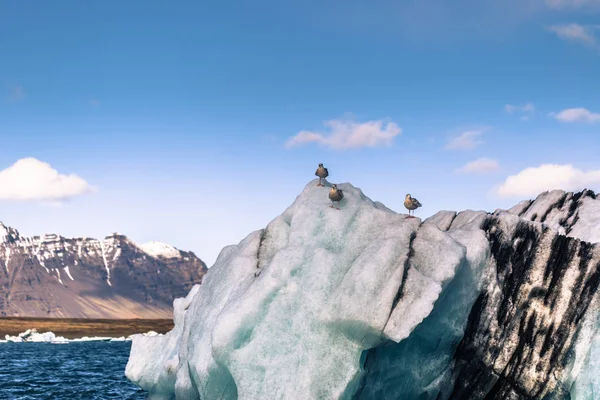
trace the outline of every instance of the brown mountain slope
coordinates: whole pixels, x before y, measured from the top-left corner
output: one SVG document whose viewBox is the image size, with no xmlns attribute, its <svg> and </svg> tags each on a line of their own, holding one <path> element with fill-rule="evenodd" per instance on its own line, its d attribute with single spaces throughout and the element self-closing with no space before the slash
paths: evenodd
<svg viewBox="0 0 600 400">
<path fill-rule="evenodd" d="M 17 231 L 0 223 L 0 316 L 92 318 L 170 318 L 172 314 L 172 302 L 174 298 L 184 296 L 194 284 L 200 283 L 206 271 L 206 264 L 192 253 L 180 251 L 168 245 L 154 243 L 138 246 L 123 235 L 115 234 L 100 240 L 85 238 L 69 239 L 56 235 L 46 235 L 42 237 L 21 237 Z"/>
</svg>

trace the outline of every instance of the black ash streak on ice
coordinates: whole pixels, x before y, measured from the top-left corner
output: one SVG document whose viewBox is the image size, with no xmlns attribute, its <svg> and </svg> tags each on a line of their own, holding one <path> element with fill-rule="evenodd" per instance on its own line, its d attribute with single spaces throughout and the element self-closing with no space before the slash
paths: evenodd
<svg viewBox="0 0 600 400">
<path fill-rule="evenodd" d="M 593 245 L 579 240 L 558 235 L 552 238 L 551 250 L 546 260 L 541 260 L 545 265 L 543 277 L 544 286 L 527 288 L 528 280 L 537 260 L 534 250 L 538 248 L 541 237 L 531 224 L 524 222 L 518 224 L 512 237 L 508 241 L 495 218 L 488 218 L 483 227 L 488 235 L 497 269 L 497 277 L 502 289 L 499 303 L 490 302 L 490 293 L 482 292 L 473 306 L 464 336 L 455 353 L 457 379 L 451 399 L 537 399 L 552 394 L 554 398 L 570 398 L 568 391 L 555 378 L 568 363 L 570 351 L 573 347 L 579 324 L 600 284 L 600 263 L 592 261 Z M 556 322 L 539 312 L 541 302 L 549 313 L 554 310 L 564 282 L 565 275 L 570 268 L 577 269 L 578 275 L 570 291 L 567 309 L 560 320 Z M 500 371 L 482 360 L 496 360 L 507 346 L 512 354 L 507 362 Z M 539 375 L 531 382 L 522 382 L 521 378 L 534 366 Z M 518 343 L 508 343 L 508 335 L 518 330 Z M 489 318 L 495 318 L 501 330 L 491 331 Z M 554 234 L 551 230 L 545 227 L 541 236 Z"/>
<path fill-rule="evenodd" d="M 401 284 L 395 297 L 390 311 L 390 317 L 399 302 L 403 297 L 406 282 L 408 275 L 411 260 L 414 255 L 413 243 L 417 236 L 417 232 L 412 232 L 410 236 L 409 243 L 409 249 L 407 257 L 404 263 L 404 266 Z"/>
<path fill-rule="evenodd" d="M 256 255 L 257 262 L 256 264 L 257 272 L 255 272 L 254 276 L 256 277 L 260 276 L 261 272 L 262 272 L 261 259 L 261 250 L 263 249 L 263 245 L 266 239 L 267 235 L 267 229 L 262 229 L 260 232 L 260 237 Z"/>
<path fill-rule="evenodd" d="M 558 377 L 569 365 L 580 328 L 579 325 L 600 285 L 600 262 L 594 256 L 595 245 L 573 238 L 561 235 L 544 225 L 537 229 L 530 221 L 519 220 L 511 236 L 503 231 L 498 217 L 489 213 L 481 227 L 488 239 L 492 260 L 496 263 L 497 296 L 484 290 L 479 293 L 469 313 L 464 334 L 453 354 L 454 361 L 451 366 L 451 392 L 445 393 L 443 389 L 411 394 L 421 399 L 496 400 L 571 399 L 571 394 Z M 365 351 L 362 358 L 364 374 L 359 388 L 352 398 L 363 399 L 411 393 L 390 390 L 392 375 L 387 375 L 380 370 L 395 367 L 382 353 L 397 352 L 401 357 L 409 353 L 406 343 L 388 342 L 377 348 Z M 556 203 L 549 206 L 542 215 L 532 214 L 530 220 L 544 223 L 553 211 L 566 211 L 558 223 L 569 234 L 579 218 L 578 207 L 586 196 L 595 200 L 597 196 L 588 189 L 578 193 L 565 193 Z M 409 247 L 409 256 L 405 264 L 404 277 L 393 305 L 392 310 L 402 297 L 404 283 L 413 247 Z M 541 266 L 543 270 L 542 286 L 533 286 L 530 280 L 535 268 Z M 574 283 L 566 288 L 569 298 L 561 298 L 567 272 L 577 274 Z M 568 305 L 561 318 L 555 319 L 552 313 L 560 299 Z M 421 327 L 417 327 L 405 342 L 414 343 Z M 448 225 L 439 228 L 448 232 L 459 214 L 455 213 Z M 539 251 L 541 244 L 551 242 L 548 254 Z M 535 201 L 529 201 L 518 216 L 523 217 Z M 506 360 L 498 362 L 504 351 Z"/>
</svg>

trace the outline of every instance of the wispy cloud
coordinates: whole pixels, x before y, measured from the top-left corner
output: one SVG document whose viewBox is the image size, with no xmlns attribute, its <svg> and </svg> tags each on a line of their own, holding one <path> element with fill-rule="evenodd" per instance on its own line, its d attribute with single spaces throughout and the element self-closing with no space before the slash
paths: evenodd
<svg viewBox="0 0 600 400">
<path fill-rule="evenodd" d="M 14 85 L 10 87 L 9 97 L 8 95 L 8 97 L 9 101 L 14 102 L 23 100 L 25 97 L 25 92 L 24 88 L 20 85 Z"/>
<path fill-rule="evenodd" d="M 499 170 L 499 165 L 497 161 L 493 159 L 482 157 L 466 164 L 462 167 L 455 170 L 456 173 L 465 174 L 481 174 L 479 175 L 488 174 Z"/>
<path fill-rule="evenodd" d="M 517 114 L 521 115 L 521 119 L 527 120 L 533 115 L 535 111 L 535 107 L 533 103 L 527 103 L 522 106 L 507 104 L 503 107 L 505 111 L 510 114 Z"/>
<path fill-rule="evenodd" d="M 600 27 L 593 25 L 582 25 L 575 23 L 566 24 L 549 26 L 547 29 L 555 34 L 561 39 L 594 47 L 598 47 L 598 39 L 596 36 L 596 32 Z"/>
<path fill-rule="evenodd" d="M 277 142 L 281 139 L 277 136 L 272 134 L 263 134 L 262 137 L 263 140 L 269 142 Z"/>
<path fill-rule="evenodd" d="M 82 178 L 76 175 L 72 174 L 67 175 L 61 174 L 47 163 L 41 161 L 34 158 L 23 158 L 14 163 L 12 166 L 0 171 L 0 200 L 28 201 L 37 200 L 53 203 L 59 202 L 96 190 Z"/>
<path fill-rule="evenodd" d="M 508 177 L 503 184 L 498 187 L 497 194 L 502 197 L 526 197 L 535 196 L 541 192 L 549 190 L 560 189 L 569 191 L 580 190 L 600 185 L 600 170 L 594 170 L 585 172 L 570 165 L 543 164 L 537 167 L 533 167 L 527 168 L 514 175 Z"/>
<path fill-rule="evenodd" d="M 392 122 L 385 122 L 381 120 L 376 120 L 360 123 L 351 120 L 343 119 L 325 121 L 324 125 L 330 130 L 326 133 L 322 133 L 310 131 L 302 131 L 289 139 L 286 143 L 286 147 L 290 148 L 311 143 L 315 143 L 338 150 L 357 148 L 390 146 L 393 142 L 394 138 L 402 133 L 402 129 L 396 124 Z"/>
<path fill-rule="evenodd" d="M 600 122 L 600 113 L 596 113 L 592 112 L 585 108 L 569 108 L 561 111 L 557 113 L 550 113 L 549 115 L 562 122 L 569 123 L 581 122 L 582 123 L 593 123 Z"/>
<path fill-rule="evenodd" d="M 473 149 L 478 146 L 484 143 L 480 138 L 487 129 L 475 129 L 473 130 L 466 131 L 455 137 L 450 140 L 445 147 L 445 149 L 450 150 L 466 150 Z"/>
<path fill-rule="evenodd" d="M 581 8 L 592 6 L 600 6 L 600 0 L 545 0 L 546 5 L 552 8 L 558 9 Z"/>
</svg>

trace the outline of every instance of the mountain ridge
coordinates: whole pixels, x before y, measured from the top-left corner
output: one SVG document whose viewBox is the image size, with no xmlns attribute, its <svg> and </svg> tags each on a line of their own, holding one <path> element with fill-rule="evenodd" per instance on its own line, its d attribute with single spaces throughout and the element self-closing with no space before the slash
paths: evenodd
<svg viewBox="0 0 600 400">
<path fill-rule="evenodd" d="M 87 237 L 69 238 L 54 233 L 28 237 L 22 235 L 15 229 L 0 222 L 0 316 L 108 318 L 170 318 L 173 299 L 184 294 L 195 284 L 200 283 L 207 269 L 205 263 L 192 252 L 179 250 L 170 245 L 158 242 L 151 242 L 139 245 L 120 233 L 114 233 L 101 240 Z"/>
</svg>

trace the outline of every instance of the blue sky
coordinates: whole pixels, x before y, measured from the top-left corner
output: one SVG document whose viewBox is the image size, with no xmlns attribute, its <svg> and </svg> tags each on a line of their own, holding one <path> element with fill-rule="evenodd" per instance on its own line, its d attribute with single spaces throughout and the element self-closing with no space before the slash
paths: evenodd
<svg viewBox="0 0 600 400">
<path fill-rule="evenodd" d="M 263 227 L 291 203 L 322 161 L 329 168 L 332 182 L 351 182 L 371 197 L 402 213 L 403 196 L 409 192 L 425 205 L 416 214 L 424 218 L 442 209 L 503 209 L 546 188 L 574 189 L 588 187 L 600 192 L 600 28 L 599 0 L 459 1 L 426 0 L 402 1 L 313 1 L 193 2 L 126 1 L 4 2 L 0 4 L 0 171 L 0 220 L 27 235 L 57 232 L 63 235 L 101 237 L 117 230 L 140 242 L 159 240 L 196 253 L 211 264 L 222 247 L 240 241 L 248 232 Z"/>
</svg>

